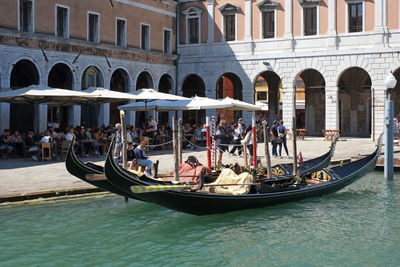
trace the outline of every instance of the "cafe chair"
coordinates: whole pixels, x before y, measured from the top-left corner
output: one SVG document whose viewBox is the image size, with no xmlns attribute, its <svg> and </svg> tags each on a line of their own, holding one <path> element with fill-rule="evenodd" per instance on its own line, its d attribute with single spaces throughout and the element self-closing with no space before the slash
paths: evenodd
<svg viewBox="0 0 400 267">
<path fill-rule="evenodd" d="M 42 143 L 41 146 L 42 161 L 48 160 L 50 161 L 52 160 L 51 143 Z"/>
</svg>

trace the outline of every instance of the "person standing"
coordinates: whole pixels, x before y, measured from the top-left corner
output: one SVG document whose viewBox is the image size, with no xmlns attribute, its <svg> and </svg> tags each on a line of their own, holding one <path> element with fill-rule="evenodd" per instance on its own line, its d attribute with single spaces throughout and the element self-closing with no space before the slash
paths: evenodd
<svg viewBox="0 0 400 267">
<path fill-rule="evenodd" d="M 241 141 L 243 138 L 242 133 L 238 122 L 234 125 L 233 138 L 232 144 L 234 145 L 230 152 L 230 154 L 234 154 L 237 148 L 238 152 L 238 155 L 241 155 L 242 151 Z"/>
<path fill-rule="evenodd" d="M 286 138 L 287 134 L 287 130 L 285 126 L 283 125 L 283 121 L 281 120 L 279 125 L 277 129 L 278 131 L 278 137 L 281 141 L 282 142 L 278 142 L 279 148 L 279 157 L 282 158 L 282 153 L 281 155 L 282 149 L 282 144 L 284 148 L 287 155 L 287 158 L 290 158 L 287 146 L 287 140 Z"/>
<path fill-rule="evenodd" d="M 225 120 L 221 120 L 219 125 L 217 127 L 215 136 L 217 149 L 219 152 L 217 165 L 220 165 L 222 160 L 222 156 L 224 151 L 228 151 L 228 138 L 226 130 L 226 122 Z"/>
<path fill-rule="evenodd" d="M 157 122 L 154 120 L 152 116 L 149 116 L 149 120 L 147 129 L 146 130 L 147 136 L 151 138 L 152 138 L 156 135 L 158 128 Z"/>
<path fill-rule="evenodd" d="M 278 137 L 278 121 L 276 120 L 273 121 L 273 126 L 271 128 L 270 132 L 271 136 L 272 148 L 272 156 L 274 157 L 278 157 L 277 151 Z"/>
<path fill-rule="evenodd" d="M 119 161 L 121 160 L 122 142 L 122 137 L 121 133 L 122 125 L 119 123 L 118 122 L 115 126 L 116 130 L 115 144 L 114 153 L 114 158 Z"/>
</svg>

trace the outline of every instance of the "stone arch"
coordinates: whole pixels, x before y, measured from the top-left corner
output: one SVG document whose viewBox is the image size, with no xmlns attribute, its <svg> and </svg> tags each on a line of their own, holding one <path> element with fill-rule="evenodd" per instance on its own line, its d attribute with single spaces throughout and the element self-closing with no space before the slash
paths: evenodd
<svg viewBox="0 0 400 267">
<path fill-rule="evenodd" d="M 324 76 L 316 69 L 309 68 L 301 71 L 296 77 L 294 83 L 296 90 L 296 128 L 306 129 L 307 135 L 316 136 L 322 136 L 322 129 L 325 129 L 325 86 L 326 84 Z"/>
<path fill-rule="evenodd" d="M 130 79 L 129 75 L 127 71 L 121 68 L 116 68 L 118 69 L 115 69 L 111 76 L 110 83 L 110 90 L 126 93 L 130 91 Z M 118 122 L 120 121 L 120 114 L 118 108 L 119 105 L 122 105 L 127 103 L 127 101 L 120 101 L 122 102 L 118 102 L 110 103 L 109 118 L 110 125 L 114 125 Z"/>
<path fill-rule="evenodd" d="M 268 105 L 268 111 L 261 111 L 257 112 L 257 116 L 262 120 L 264 116 L 268 121 L 269 125 L 272 125 L 272 121 L 276 120 L 282 117 L 280 105 L 282 97 L 282 82 L 280 76 L 273 71 L 265 71 L 258 74 L 254 81 L 254 102 L 258 101 L 264 103 Z"/>
<path fill-rule="evenodd" d="M 239 100 L 243 100 L 243 87 L 241 79 L 234 73 L 229 72 L 221 75 L 217 80 L 215 88 L 216 88 L 216 99 L 221 99 L 225 97 L 228 97 Z M 242 116 L 242 110 L 235 111 L 223 109 L 218 109 L 218 115 L 219 119 L 225 119 L 228 123 L 235 122 Z"/>
<path fill-rule="evenodd" d="M 165 75 L 162 75 L 159 81 L 158 87 L 158 91 L 165 93 L 172 93 L 170 92 L 173 88 L 173 81 L 172 77 L 168 74 L 163 74 Z M 160 125 L 169 123 L 168 122 L 169 118 L 168 112 L 159 112 L 158 115 L 158 122 Z"/>
<path fill-rule="evenodd" d="M 10 74 L 10 86 L 12 89 L 16 89 L 25 87 L 36 84 L 39 84 L 40 80 L 40 77 L 38 69 L 35 64 L 31 61 L 26 59 L 23 59 L 14 64 Z M 11 130 L 18 130 L 21 132 L 26 132 L 33 129 L 33 125 L 37 125 L 38 118 L 34 115 L 39 113 L 34 109 L 38 108 L 31 104 L 10 104 L 10 126 Z"/>
<path fill-rule="evenodd" d="M 200 96 L 205 96 L 205 84 L 203 79 L 199 76 L 195 74 L 191 74 L 187 76 L 186 76 L 182 84 L 182 88 L 183 96 L 187 97 Z M 188 122 L 191 124 L 196 124 L 198 125 L 205 122 L 205 110 L 200 110 L 198 111 L 184 111 L 183 114 L 183 120 L 184 122 Z"/>
<path fill-rule="evenodd" d="M 154 88 L 154 85 L 153 80 L 151 74 L 147 71 L 142 71 L 138 76 L 136 82 L 136 90 L 138 90 L 146 88 Z M 146 123 L 145 118 L 145 112 L 143 111 L 137 111 L 136 114 L 136 127 L 144 127 Z"/>
<path fill-rule="evenodd" d="M 100 69 L 96 65 L 88 66 L 82 74 L 81 85 L 82 90 L 86 89 L 90 87 L 104 87 L 104 76 Z M 93 127 L 98 126 L 98 122 L 99 104 L 93 105 L 83 105 L 81 109 L 81 121 L 82 119 L 81 125 L 85 124 L 85 127 Z"/>
<path fill-rule="evenodd" d="M 136 90 L 142 89 L 145 88 L 154 88 L 154 84 L 153 79 L 151 75 L 148 71 L 142 71 L 138 76 L 136 82 Z"/>
<path fill-rule="evenodd" d="M 337 86 L 339 90 L 339 126 L 342 136 L 370 137 L 371 133 L 371 84 L 372 86 L 371 78 L 367 71 L 359 67 L 350 67 L 342 72 L 339 77 L 337 82 Z"/>
<path fill-rule="evenodd" d="M 48 75 L 47 83 L 49 87 L 57 88 L 68 89 L 72 90 L 74 86 L 74 78 L 73 73 L 68 65 L 61 63 L 55 63 L 49 72 Z M 48 105 L 48 123 L 52 123 L 58 121 L 59 125 L 63 127 L 68 126 L 69 122 L 72 122 L 72 118 L 69 118 L 73 111 L 72 107 L 66 107 L 52 106 Z"/>
</svg>

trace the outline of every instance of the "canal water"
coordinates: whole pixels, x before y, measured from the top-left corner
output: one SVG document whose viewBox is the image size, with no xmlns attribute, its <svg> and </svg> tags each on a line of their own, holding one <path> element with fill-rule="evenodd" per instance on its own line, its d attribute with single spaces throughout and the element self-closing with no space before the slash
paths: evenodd
<svg viewBox="0 0 400 267">
<path fill-rule="evenodd" d="M 216 215 L 199 217 L 169 210 L 155 205 L 131 200 L 127 203 L 120 197 L 109 195 L 101 195 L 70 200 L 44 201 L 31 204 L 0 206 L 0 266 L 400 266 L 400 175 L 396 174 L 393 182 L 384 180 L 382 171 L 369 174 L 354 184 L 336 193 L 321 197 L 259 209 L 248 210 Z"/>
</svg>

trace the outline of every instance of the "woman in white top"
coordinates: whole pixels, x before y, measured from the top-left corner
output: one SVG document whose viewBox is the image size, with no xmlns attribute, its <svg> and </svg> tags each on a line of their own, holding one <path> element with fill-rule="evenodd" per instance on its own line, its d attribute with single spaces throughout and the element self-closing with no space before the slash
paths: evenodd
<svg viewBox="0 0 400 267">
<path fill-rule="evenodd" d="M 233 140 L 231 144 L 233 145 L 233 148 L 230 150 L 230 154 L 236 155 L 234 154 L 237 148 L 238 151 L 238 155 L 241 155 L 242 151 L 241 141 L 242 137 L 241 132 L 242 134 L 242 129 L 241 129 L 239 124 L 237 123 L 235 123 L 234 126 L 233 136 Z"/>
</svg>

